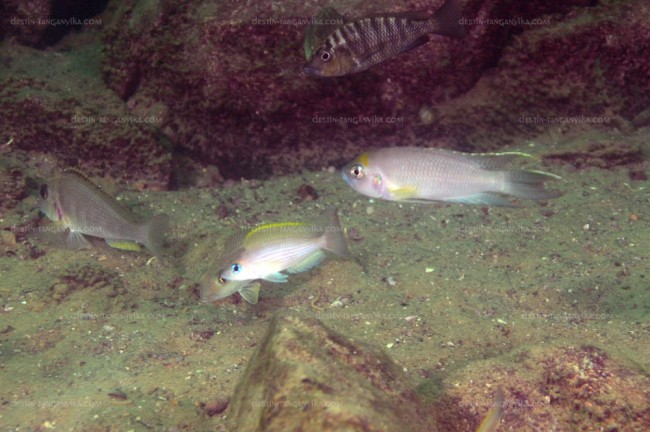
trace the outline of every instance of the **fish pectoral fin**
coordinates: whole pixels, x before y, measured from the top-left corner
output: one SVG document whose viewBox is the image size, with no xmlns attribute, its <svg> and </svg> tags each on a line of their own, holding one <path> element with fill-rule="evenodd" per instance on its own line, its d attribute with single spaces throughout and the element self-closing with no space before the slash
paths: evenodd
<svg viewBox="0 0 650 432">
<path fill-rule="evenodd" d="M 238 291 L 241 296 L 244 300 L 250 304 L 257 304 L 259 296 L 259 291 L 260 285 L 258 282 L 254 282 L 245 286 Z"/>
<path fill-rule="evenodd" d="M 299 263 L 287 269 L 288 273 L 298 273 L 306 271 L 311 269 L 315 267 L 319 264 L 324 260 L 326 256 L 323 251 L 320 250 L 310 255 L 305 259 Z"/>
<path fill-rule="evenodd" d="M 287 282 L 288 276 L 284 274 L 279 272 L 275 272 L 268 275 L 263 278 L 265 280 L 272 282 L 280 283 L 284 283 Z"/>
<path fill-rule="evenodd" d="M 484 192 L 476 194 L 467 196 L 452 198 L 446 198 L 441 201 L 447 202 L 460 203 L 464 204 L 485 205 L 495 206 L 512 207 L 516 207 L 516 205 L 506 198 L 496 193 L 488 192 Z"/>
<path fill-rule="evenodd" d="M 67 230 L 66 237 L 66 244 L 71 248 L 76 250 L 83 249 L 91 248 L 91 244 L 85 237 L 82 233 L 70 230 Z"/>
<path fill-rule="evenodd" d="M 402 187 L 389 187 L 388 190 L 391 194 L 396 200 L 407 200 L 415 196 L 418 190 L 416 186 L 404 186 Z"/>
<path fill-rule="evenodd" d="M 141 245 L 136 242 L 130 240 L 120 239 L 105 239 L 106 243 L 113 248 L 121 250 L 132 251 L 141 251 L 142 249 Z"/>
</svg>

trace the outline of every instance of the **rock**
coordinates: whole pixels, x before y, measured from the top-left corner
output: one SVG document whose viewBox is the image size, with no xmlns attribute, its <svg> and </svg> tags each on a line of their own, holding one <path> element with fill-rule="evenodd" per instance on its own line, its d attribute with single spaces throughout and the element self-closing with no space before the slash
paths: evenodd
<svg viewBox="0 0 650 432">
<path fill-rule="evenodd" d="M 93 20 L 87 19 L 102 11 L 105 6 L 105 1 L 90 2 L 83 0 L 3 0 L 2 20 L 0 22 L 0 41 L 4 36 L 13 38 L 21 44 L 34 47 L 43 48 L 54 44 L 71 31 L 77 30 L 85 26 L 101 26 L 101 19 Z"/>
<path fill-rule="evenodd" d="M 449 432 L 475 430 L 494 400 L 493 396 L 498 386 L 504 391 L 503 409 L 503 430 L 567 430 L 580 431 L 593 430 L 594 425 L 601 425 L 604 430 L 650 430 L 650 399 L 647 394 L 650 382 L 646 372 L 636 365 L 627 366 L 604 351 L 593 346 L 555 347 L 538 346 L 519 350 L 501 359 L 491 359 L 481 362 L 474 362 L 469 366 L 453 373 L 446 380 L 449 391 L 436 401 L 432 411 L 438 419 L 439 427 Z"/>
<path fill-rule="evenodd" d="M 318 320 L 294 315 L 281 315 L 274 317 L 264 338 L 249 364 L 233 396 L 228 417 L 232 430 L 261 431 L 370 431 L 435 431 L 436 427 L 426 415 L 417 395 L 411 388 L 409 380 L 398 366 L 378 348 L 351 340 L 326 328 Z"/>
<path fill-rule="evenodd" d="M 145 179 L 149 189 L 166 189 L 172 168 L 171 149 L 165 143 L 158 128 L 165 120 L 156 114 L 142 115 L 132 110 L 102 84 L 99 67 L 101 46 L 93 45 L 67 52 L 47 52 L 16 45 L 10 46 L 5 42 L 0 57 L 9 67 L 0 66 L 0 129 L 3 141 L 12 138 L 11 148 L 28 154 L 33 153 L 41 166 L 53 159 L 55 168 L 62 169 L 72 167 L 79 168 L 90 176 L 111 177 L 123 183 Z M 53 175 L 50 169 L 42 169 L 41 177 Z"/>
</svg>

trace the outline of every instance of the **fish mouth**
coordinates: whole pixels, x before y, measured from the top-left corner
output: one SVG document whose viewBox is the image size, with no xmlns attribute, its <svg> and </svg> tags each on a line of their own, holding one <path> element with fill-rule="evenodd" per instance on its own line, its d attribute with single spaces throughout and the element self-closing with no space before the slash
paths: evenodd
<svg viewBox="0 0 650 432">
<path fill-rule="evenodd" d="M 347 167 L 343 167 L 340 171 L 340 175 L 343 180 L 350 186 L 352 187 L 349 176 L 347 175 L 346 170 Z"/>
<path fill-rule="evenodd" d="M 323 76 L 322 75 L 321 71 L 317 68 L 313 67 L 308 64 L 303 67 L 304 74 L 305 73 L 309 75 L 319 76 Z"/>
</svg>

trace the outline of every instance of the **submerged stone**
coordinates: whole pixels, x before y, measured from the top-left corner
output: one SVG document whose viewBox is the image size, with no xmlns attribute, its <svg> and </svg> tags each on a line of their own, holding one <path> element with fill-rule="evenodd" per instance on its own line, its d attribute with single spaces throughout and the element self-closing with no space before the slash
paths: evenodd
<svg viewBox="0 0 650 432">
<path fill-rule="evenodd" d="M 316 431 L 435 431 L 436 427 L 426 415 L 417 395 L 399 366 L 378 348 L 352 340 L 327 328 L 319 320 L 293 315 L 279 315 L 274 318 L 258 350 L 254 355 L 234 395 L 229 415 L 231 430 L 262 431 L 280 431 L 299 430 L 305 432 Z"/>
</svg>

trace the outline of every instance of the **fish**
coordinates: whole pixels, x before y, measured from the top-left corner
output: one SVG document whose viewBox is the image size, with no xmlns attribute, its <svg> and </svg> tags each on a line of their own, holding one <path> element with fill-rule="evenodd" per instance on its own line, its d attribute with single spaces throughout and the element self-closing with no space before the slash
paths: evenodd
<svg viewBox="0 0 650 432">
<path fill-rule="evenodd" d="M 332 7 L 324 7 L 314 18 L 306 30 L 304 41 L 304 52 L 306 61 L 310 61 L 315 48 L 321 45 L 325 40 L 334 30 L 347 21 L 347 19 Z"/>
<path fill-rule="evenodd" d="M 216 300 L 223 299 L 238 292 L 242 298 L 250 304 L 258 304 L 260 284 L 257 280 L 227 280 L 221 277 L 221 274 L 234 258 L 236 258 L 237 250 L 228 250 L 223 254 L 203 273 L 199 282 L 200 301 L 205 302 L 212 302 Z"/>
<path fill-rule="evenodd" d="M 504 393 L 502 388 L 498 386 L 495 396 L 495 400 L 492 406 L 488 411 L 486 415 L 476 431 L 479 432 L 493 432 L 497 430 L 500 421 L 503 416 L 504 412 L 503 408 L 504 402 Z"/>
<path fill-rule="evenodd" d="M 239 293 L 244 300 L 251 304 L 257 304 L 259 296 L 260 283 L 254 280 L 235 281 L 223 279 L 220 274 L 224 269 L 220 268 L 217 270 L 208 269 L 201 278 L 200 283 L 200 298 L 202 302 L 212 302 L 229 296 L 235 293 Z"/>
<path fill-rule="evenodd" d="M 347 22 L 334 28 L 310 57 L 303 69 L 306 74 L 324 77 L 343 76 L 363 71 L 371 67 L 417 47 L 429 41 L 429 34 L 436 34 L 454 38 L 462 38 L 465 30 L 461 24 L 461 9 L 459 0 L 447 0 L 435 13 L 430 14 L 426 11 L 416 11 L 396 13 L 373 14 Z M 305 48 L 317 39 L 317 32 L 324 31 L 315 29 L 313 25 L 306 31 Z M 322 11 L 321 14 L 334 15 L 331 11 Z M 309 54 L 306 48 L 304 54 Z"/>
<path fill-rule="evenodd" d="M 237 233 L 228 240 L 226 249 L 232 256 L 220 277 L 228 281 L 238 281 L 259 279 L 279 283 L 287 282 L 288 276 L 284 271 L 291 274 L 303 272 L 312 269 L 322 262 L 326 257 L 325 250 L 347 259 L 350 255 L 344 231 L 341 227 L 336 208 L 331 207 L 324 211 L 320 221 L 310 224 L 299 222 L 291 222 L 271 223 L 257 227 L 247 232 Z"/>
<path fill-rule="evenodd" d="M 40 198 L 39 202 L 40 210 L 51 220 L 63 226 L 66 231 L 66 244 L 75 249 L 83 249 L 92 246 L 85 235 L 102 238 L 112 247 L 124 250 L 141 250 L 140 244 L 159 257 L 163 255 L 164 238 L 169 228 L 169 219 L 167 215 L 160 214 L 144 220 L 125 208 L 115 199 L 77 170 L 67 169 L 61 176 L 52 179 L 41 185 L 39 192 Z"/>
<path fill-rule="evenodd" d="M 507 170 L 507 165 L 517 158 L 533 158 L 529 154 L 517 152 L 475 154 L 465 153 L 436 148 L 406 147 L 391 147 L 364 152 L 341 169 L 341 177 L 352 189 L 366 196 L 392 201 L 423 203 L 435 201 L 454 203 L 500 206 L 515 206 L 507 197 L 535 200 L 547 200 L 563 195 L 559 192 L 545 189 L 545 181 L 561 179 L 552 173 L 532 170 Z"/>
</svg>

